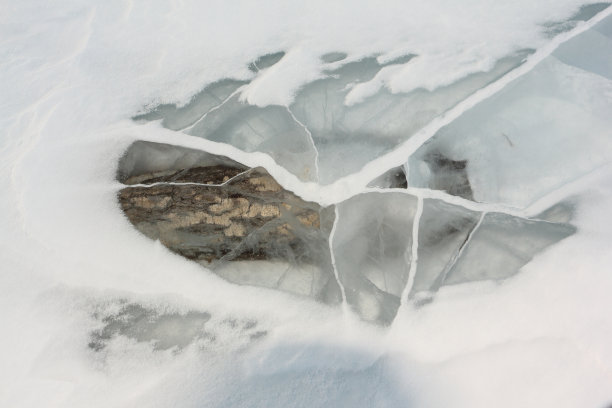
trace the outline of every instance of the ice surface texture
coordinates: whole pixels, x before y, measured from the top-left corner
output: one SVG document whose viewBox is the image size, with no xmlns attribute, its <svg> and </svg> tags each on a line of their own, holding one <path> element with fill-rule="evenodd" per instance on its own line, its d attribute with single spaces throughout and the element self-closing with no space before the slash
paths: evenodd
<svg viewBox="0 0 612 408">
<path fill-rule="evenodd" d="M 609 57 L 612 51 L 612 36 L 609 17 L 590 30 L 563 44 L 529 73 L 510 84 L 502 91 L 475 107 L 441 130 L 409 159 L 409 185 L 442 190 L 467 198 L 471 196 L 477 201 L 497 203 L 524 208 L 548 193 L 612 160 L 612 99 L 612 64 Z"/>
<path fill-rule="evenodd" d="M 332 245 L 338 275 L 346 294 L 346 301 L 365 319 L 388 323 L 392 321 L 400 304 L 400 299 L 410 273 L 412 240 L 412 227 L 416 211 L 416 197 L 404 194 L 383 194 L 372 193 L 359 195 L 338 205 L 338 218 Z"/>
<path fill-rule="evenodd" d="M 342 177 L 355 172 L 371 160 L 389 151 L 407 139 L 425 124 L 480 88 L 522 63 L 529 51 L 521 51 L 500 60 L 485 72 L 477 73 L 437 89 L 419 89 L 403 94 L 394 94 L 385 89 L 378 91 L 377 75 L 391 68 L 400 68 L 409 63 L 416 55 L 408 55 L 381 63 L 375 56 L 342 64 L 342 54 L 327 54 L 321 57 L 331 66 L 324 73 L 325 77 L 307 84 L 300 89 L 289 107 L 273 105 L 262 107 L 251 105 L 241 98 L 241 88 L 249 81 L 223 80 L 208 86 L 183 107 L 168 105 L 160 106 L 145 114 L 135 116 L 137 120 L 161 120 L 164 126 L 211 140 L 231 144 L 247 152 L 258 151 L 269 154 L 281 165 L 305 181 L 317 181 L 322 184 L 329 184 Z M 282 61 L 283 52 L 264 57 L 249 66 L 256 72 Z M 349 150 L 350 156 L 342 155 Z"/>
<path fill-rule="evenodd" d="M 573 233 L 575 229 L 567 223 L 571 218 L 572 206 L 559 206 L 542 213 L 542 221 L 525 219 L 505 214 L 477 212 L 429 198 L 419 204 L 417 197 L 405 191 L 374 192 L 359 194 L 334 206 L 325 207 L 303 200 L 284 189 L 263 169 L 251 169 L 228 158 L 177 146 L 139 141 L 133 144 L 122 158 L 118 171 L 118 179 L 128 186 L 119 192 L 119 201 L 128 218 L 144 235 L 156 239 L 174 252 L 198 262 L 231 282 L 279 289 L 334 305 L 344 300 L 364 320 L 387 324 L 393 320 L 404 296 L 420 301 L 429 297 L 443 285 L 491 279 L 504 279 L 514 274 L 538 252 Z M 393 183 L 404 176 L 401 169 L 391 169 Z M 112 323 L 106 331 L 120 330 Z M 101 339 L 109 333 L 100 332 Z"/>
</svg>

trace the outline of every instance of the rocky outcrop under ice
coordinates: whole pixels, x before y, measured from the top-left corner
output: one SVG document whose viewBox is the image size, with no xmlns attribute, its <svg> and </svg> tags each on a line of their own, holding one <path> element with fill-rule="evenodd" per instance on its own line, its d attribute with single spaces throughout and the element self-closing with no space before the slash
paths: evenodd
<svg viewBox="0 0 612 408">
<path fill-rule="evenodd" d="M 283 288 L 285 281 L 295 280 L 294 268 L 300 268 L 300 289 L 292 286 L 291 291 L 332 302 L 339 297 L 331 266 L 328 238 L 333 222 L 333 209 L 325 209 L 315 203 L 305 201 L 284 189 L 262 168 L 250 169 L 227 158 L 167 145 L 138 142 L 124 155 L 118 176 L 127 187 L 119 191 L 119 200 L 123 210 L 132 224 L 145 235 L 160 242 L 174 252 L 216 270 L 223 276 L 236 283 L 256 283 L 263 286 Z M 256 272 L 243 273 L 223 267 L 228 261 L 266 261 L 258 278 Z M 165 157 L 166 168 L 152 168 L 149 163 L 156 163 L 155 157 Z M 181 159 L 170 164 L 167 159 L 173 154 L 180 155 Z M 304 275 L 310 275 L 311 279 L 304 281 Z"/>
</svg>

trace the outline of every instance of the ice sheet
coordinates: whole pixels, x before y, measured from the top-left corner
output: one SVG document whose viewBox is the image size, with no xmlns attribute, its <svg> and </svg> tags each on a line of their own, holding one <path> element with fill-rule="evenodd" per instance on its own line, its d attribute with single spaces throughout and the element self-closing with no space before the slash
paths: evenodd
<svg viewBox="0 0 612 408">
<path fill-rule="evenodd" d="M 612 80 L 609 59 L 612 38 L 600 33 L 609 23 L 604 21 L 591 30 L 565 43 L 531 72 L 510 84 L 501 92 L 480 104 L 440 131 L 410 159 L 409 185 L 442 189 L 437 171 L 431 171 L 431 155 L 442 155 L 456 162 L 464 163 L 461 169 L 455 168 L 453 174 L 455 179 L 467 176 L 475 201 L 502 203 L 522 208 L 527 206 L 548 192 L 612 160 L 612 145 L 610 141 L 612 125 Z M 459 191 L 450 193 L 463 195 Z"/>
</svg>

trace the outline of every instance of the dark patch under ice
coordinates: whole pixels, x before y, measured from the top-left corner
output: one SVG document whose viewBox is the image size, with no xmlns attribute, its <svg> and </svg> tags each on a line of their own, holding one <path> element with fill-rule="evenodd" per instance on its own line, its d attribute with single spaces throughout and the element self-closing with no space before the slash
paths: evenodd
<svg viewBox="0 0 612 408">
<path fill-rule="evenodd" d="M 469 200 L 473 200 L 473 195 L 468 176 L 467 169 L 468 160 L 454 160 L 449 158 L 438 152 L 428 154 L 425 160 L 430 170 L 429 185 L 429 189 L 441 190 L 453 195 L 465 198 Z"/>
<path fill-rule="evenodd" d="M 120 181 L 127 185 L 119 194 L 120 205 L 131 223 L 143 234 L 160 242 L 174 252 L 214 270 L 219 275 L 234 283 L 264 286 L 309 296 L 328 303 L 338 303 L 340 295 L 331 264 L 328 240 L 334 217 L 333 208 L 323 208 L 315 203 L 305 201 L 285 190 L 262 168 L 250 169 L 225 157 L 211 155 L 196 150 L 155 143 L 135 142 L 122 158 L 118 172 Z M 247 266 L 239 267 L 243 262 L 249 262 Z M 228 262 L 235 266 L 227 268 Z"/>
<path fill-rule="evenodd" d="M 141 120 L 146 121 L 162 120 L 162 125 L 172 130 L 182 130 L 194 125 L 207 112 L 220 105 L 233 93 L 248 82 L 231 79 L 224 79 L 206 86 L 201 92 L 192 97 L 190 101 L 184 106 L 179 107 L 174 104 L 162 104 L 145 113 L 136 116 L 132 119 L 139 121 Z"/>
</svg>

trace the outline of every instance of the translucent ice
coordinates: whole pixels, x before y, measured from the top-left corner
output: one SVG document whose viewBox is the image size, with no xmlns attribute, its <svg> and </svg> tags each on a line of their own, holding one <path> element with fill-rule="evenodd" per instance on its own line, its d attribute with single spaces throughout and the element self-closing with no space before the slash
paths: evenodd
<svg viewBox="0 0 612 408">
<path fill-rule="evenodd" d="M 243 85 L 248 82 L 227 79 L 209 85 L 199 93 L 193 96 L 189 103 L 181 107 L 169 104 L 159 106 L 145 114 L 139 115 L 134 117 L 135 120 L 157 120 L 162 119 L 162 124 L 166 127 L 173 130 L 182 130 L 192 127 L 213 109 L 219 108 L 229 97 Z"/>
<path fill-rule="evenodd" d="M 145 114 L 135 116 L 137 120 L 161 120 L 165 127 L 219 142 L 227 143 L 248 152 L 257 151 L 267 153 L 279 164 L 303 180 L 329 184 L 342 177 L 357 171 L 371 160 L 388 152 L 407 139 L 428 122 L 477 90 L 522 63 L 529 51 L 521 51 L 482 68 L 482 72 L 472 74 L 437 89 L 416 89 L 408 93 L 395 94 L 384 88 L 378 76 L 389 70 L 408 66 L 417 56 L 410 54 L 381 63 L 375 56 L 342 64 L 343 53 L 325 54 L 321 59 L 331 65 L 323 74 L 324 78 L 308 83 L 299 90 L 289 107 L 273 105 L 263 107 L 251 105 L 240 97 L 240 88 L 249 82 L 226 79 L 208 86 L 184 106 L 162 105 Z M 250 66 L 252 71 L 259 73 L 262 65 L 273 64 L 282 58 L 282 52 L 262 57 Z"/>
<path fill-rule="evenodd" d="M 368 185 L 368 187 L 389 188 L 407 188 L 407 182 L 405 170 L 403 166 L 399 166 L 401 167 L 396 167 L 389 170 L 380 176 L 371 181 Z"/>
<path fill-rule="evenodd" d="M 400 304 L 400 297 L 406 285 L 410 271 L 412 240 L 412 225 L 416 207 L 416 197 L 400 193 L 366 193 L 354 197 L 338 205 L 337 210 L 337 222 L 332 240 L 332 245 L 337 273 L 345 292 L 347 302 L 364 319 L 388 323 L 393 319 Z"/>
<path fill-rule="evenodd" d="M 239 95 L 234 95 L 225 104 L 209 114 L 187 131 L 189 134 L 206 138 L 211 140 L 230 144 L 248 152 L 258 151 L 270 154 L 276 162 L 302 179 L 306 181 L 316 180 L 316 153 L 307 129 L 293 117 L 285 107 L 276 106 L 260 107 L 249 105 L 239 100 Z"/>
<path fill-rule="evenodd" d="M 423 212 L 419 223 L 418 262 L 417 268 L 410 294 L 411 297 L 420 292 L 435 292 L 445 281 L 445 276 L 454 261 L 461 256 L 462 249 L 478 222 L 480 214 L 463 208 L 445 203 L 439 200 L 424 199 Z"/>
<path fill-rule="evenodd" d="M 450 85 L 433 90 L 417 89 L 407 94 L 394 94 L 385 89 L 374 88 L 374 92 L 366 91 L 366 87 L 358 88 L 358 84 L 367 85 L 383 70 L 405 65 L 409 66 L 412 58 L 419 58 L 411 56 L 381 64 L 374 58 L 348 63 L 327 73 L 328 77 L 306 85 L 296 96 L 290 108 L 297 118 L 308 127 L 318 152 L 319 181 L 323 184 L 329 184 L 341 177 L 357 171 L 369 161 L 389 151 L 407 139 L 425 124 L 475 91 L 521 63 L 527 52 L 522 52 L 499 61 L 486 72 L 471 75 Z M 343 155 L 343 160 L 336 159 L 348 150 L 351 155 Z"/>
<path fill-rule="evenodd" d="M 475 201 L 501 203 L 523 208 L 542 196 L 612 160 L 612 114 L 612 67 L 609 56 L 612 49 L 612 40 L 609 27 L 612 21 L 609 17 L 590 30 L 565 43 L 551 56 L 542 61 L 534 70 L 510 84 L 502 91 L 483 102 L 437 133 L 435 137 L 409 159 L 409 185 L 447 190 L 453 194 L 467 196 L 459 191 L 450 191 L 438 182 L 439 172 L 431 171 L 431 156 L 440 154 L 454 162 L 464 163 L 461 169 L 455 167 L 451 174 L 456 179 L 467 177 Z"/>
<path fill-rule="evenodd" d="M 323 208 L 315 203 L 305 201 L 285 190 L 262 168 L 250 169 L 228 158 L 178 146 L 140 141 L 133 144 L 120 161 L 118 179 L 128 186 L 119 192 L 119 199 L 124 212 L 137 229 L 150 238 L 157 239 L 172 251 L 212 269 L 219 275 L 234 283 L 264 286 L 314 298 L 324 302 L 335 303 L 340 300 L 339 288 L 333 274 L 328 239 L 334 220 L 333 208 Z"/>
</svg>

